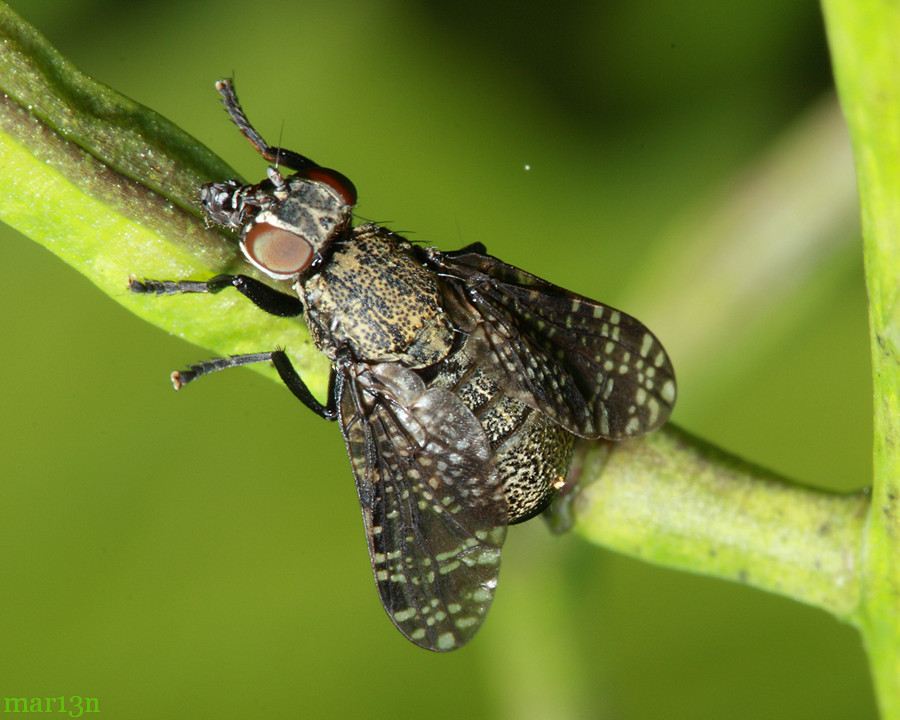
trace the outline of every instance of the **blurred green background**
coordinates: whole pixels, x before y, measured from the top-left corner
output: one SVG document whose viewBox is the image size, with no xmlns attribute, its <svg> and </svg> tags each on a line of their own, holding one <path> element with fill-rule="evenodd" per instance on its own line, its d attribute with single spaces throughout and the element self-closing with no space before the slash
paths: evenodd
<svg viewBox="0 0 900 720">
<path fill-rule="evenodd" d="M 507 261 L 639 316 L 661 337 L 674 358 L 681 390 L 673 421 L 723 447 L 814 486 L 851 490 L 870 482 L 871 404 L 864 283 L 847 146 L 835 109 L 821 17 L 816 3 L 616 2 L 237 2 L 14 0 L 9 3 L 86 73 L 167 116 L 222 155 L 248 178 L 260 178 L 265 167 L 226 119 L 212 82 L 233 72 L 244 107 L 264 136 L 348 174 L 360 190 L 358 214 L 447 249 L 478 241 Z M 0 516 L 0 690 L 3 696 L 93 696 L 107 718 L 230 717 L 707 718 L 872 718 L 876 713 L 858 635 L 825 614 L 751 589 L 644 565 L 567 537 L 552 537 L 539 520 L 514 529 L 506 543 L 502 579 L 490 618 L 474 643 L 450 655 L 427 654 L 404 640 L 383 614 L 371 578 L 352 477 L 338 428 L 306 412 L 284 388 L 252 372 L 226 372 L 175 395 L 167 373 L 209 355 L 136 319 L 39 246 L 0 226 L 3 320 Z"/>
</svg>

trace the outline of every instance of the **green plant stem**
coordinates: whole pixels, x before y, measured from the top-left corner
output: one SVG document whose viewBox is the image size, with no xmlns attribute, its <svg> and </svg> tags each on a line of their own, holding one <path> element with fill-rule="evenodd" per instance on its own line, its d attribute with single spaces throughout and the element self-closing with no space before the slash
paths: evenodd
<svg viewBox="0 0 900 720">
<path fill-rule="evenodd" d="M 802 487 L 720 451 L 670 424 L 658 432 L 641 439 L 617 443 L 584 443 L 578 459 L 584 466 L 578 473 L 583 488 L 575 497 L 572 510 L 575 531 L 589 541 L 656 564 L 736 581 L 817 606 L 844 620 L 854 615 L 859 599 L 858 565 L 860 539 L 869 504 L 868 492 L 840 496 Z"/>
<path fill-rule="evenodd" d="M 900 40 L 900 4 L 878 0 L 823 0 L 823 4 L 839 95 L 853 144 L 860 197 L 870 321 L 870 334 L 873 368 L 874 418 L 874 468 L 872 509 L 866 530 L 861 578 L 862 602 L 860 625 L 867 646 L 882 714 L 886 718 L 900 718 L 900 515 L 900 313 Z"/>
</svg>

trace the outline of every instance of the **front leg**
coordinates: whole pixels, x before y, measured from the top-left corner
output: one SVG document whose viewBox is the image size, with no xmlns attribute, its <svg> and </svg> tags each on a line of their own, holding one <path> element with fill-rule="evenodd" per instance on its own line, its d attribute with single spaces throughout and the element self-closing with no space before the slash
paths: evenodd
<svg viewBox="0 0 900 720">
<path fill-rule="evenodd" d="M 209 293 L 216 294 L 229 287 L 233 287 L 263 311 L 279 317 L 297 317 L 303 313 L 303 306 L 297 296 L 276 290 L 264 283 L 246 275 L 229 275 L 223 274 L 214 277 L 207 281 L 164 281 L 130 278 L 129 288 L 132 292 L 142 294 L 169 295 L 185 293 Z"/>
</svg>

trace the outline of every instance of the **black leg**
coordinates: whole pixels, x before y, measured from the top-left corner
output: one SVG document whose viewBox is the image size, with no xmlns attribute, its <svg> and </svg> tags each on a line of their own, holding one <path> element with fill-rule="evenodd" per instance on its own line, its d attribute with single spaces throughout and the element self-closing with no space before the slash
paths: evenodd
<svg viewBox="0 0 900 720">
<path fill-rule="evenodd" d="M 306 407 L 327 420 L 337 420 L 335 384 L 335 373 L 332 368 L 329 380 L 327 405 L 323 405 L 314 397 L 294 368 L 286 354 L 280 350 L 249 354 L 214 359 L 190 366 L 187 370 L 174 372 L 171 377 L 176 390 L 201 376 L 229 368 L 269 361 L 273 363 L 285 385 Z"/>
<path fill-rule="evenodd" d="M 245 275 L 218 275 L 207 281 L 171 281 L 139 280 L 132 278 L 129 283 L 129 288 L 132 292 L 144 294 L 169 295 L 184 293 L 217 293 L 228 287 L 233 287 L 261 309 L 270 314 L 281 317 L 295 317 L 303 314 L 303 307 L 298 297 L 274 289 L 260 281 Z"/>
<path fill-rule="evenodd" d="M 226 369 L 255 363 L 271 361 L 273 352 L 262 352 L 214 359 L 190 366 L 187 370 L 173 372 L 171 377 L 174 386 L 177 391 L 185 385 L 202 376 Z"/>
<path fill-rule="evenodd" d="M 277 350 L 271 353 L 271 359 L 283 382 L 288 388 L 306 407 L 327 420 L 337 420 L 337 414 L 336 387 L 335 389 L 336 375 L 333 367 L 330 372 L 327 394 L 327 404 L 323 405 L 313 396 L 293 366 L 288 357 L 283 351 Z"/>
</svg>

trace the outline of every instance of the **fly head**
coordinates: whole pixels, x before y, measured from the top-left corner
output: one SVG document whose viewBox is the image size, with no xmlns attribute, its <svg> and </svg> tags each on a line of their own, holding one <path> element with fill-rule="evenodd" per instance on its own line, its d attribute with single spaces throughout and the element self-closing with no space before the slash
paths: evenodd
<svg viewBox="0 0 900 720">
<path fill-rule="evenodd" d="M 285 280 L 295 278 L 322 256 L 329 243 L 351 228 L 351 213 L 357 199 L 356 189 L 351 181 L 339 172 L 321 166 L 296 152 L 270 147 L 248 121 L 238 101 L 231 82 L 226 80 L 216 84 L 231 119 L 265 159 L 276 164 L 268 168 L 267 179 L 260 183 L 243 185 L 236 181 L 204 184 L 201 189 L 201 205 L 209 221 L 240 233 L 240 248 L 252 264 L 274 279 Z M 295 173 L 286 177 L 279 171 L 279 166 L 295 169 Z"/>
</svg>

